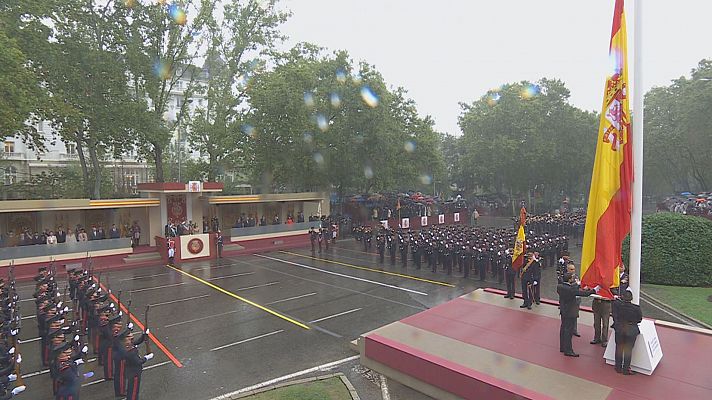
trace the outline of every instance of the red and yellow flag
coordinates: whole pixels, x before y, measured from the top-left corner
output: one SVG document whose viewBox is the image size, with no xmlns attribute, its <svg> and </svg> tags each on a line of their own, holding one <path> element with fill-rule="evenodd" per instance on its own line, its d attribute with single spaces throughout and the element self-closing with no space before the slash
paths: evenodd
<svg viewBox="0 0 712 400">
<path fill-rule="evenodd" d="M 526 210 L 523 206 L 520 211 L 520 224 L 517 235 L 513 252 L 512 261 L 512 265 L 514 269 L 518 271 L 524 263 L 524 256 L 526 252 L 526 241 L 525 232 L 526 214 Z"/>
<path fill-rule="evenodd" d="M 631 144 L 632 134 L 630 118 L 628 94 L 627 37 L 624 10 L 624 0 L 616 0 L 609 54 L 614 67 L 606 82 L 588 205 L 581 264 L 581 285 L 592 288 L 600 285 L 602 290 L 599 294 L 606 297 L 613 298 L 609 288 L 618 286 L 619 275 L 617 271 L 622 262 L 621 249 L 624 238 L 630 233 L 631 225 L 633 165 Z"/>
</svg>

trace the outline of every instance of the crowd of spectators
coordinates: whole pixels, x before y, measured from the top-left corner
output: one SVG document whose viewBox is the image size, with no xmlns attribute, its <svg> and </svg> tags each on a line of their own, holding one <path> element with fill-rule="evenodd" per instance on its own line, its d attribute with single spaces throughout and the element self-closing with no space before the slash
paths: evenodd
<svg viewBox="0 0 712 400">
<path fill-rule="evenodd" d="M 366 208 L 370 220 L 383 220 L 391 218 L 406 218 L 437 215 L 443 213 L 450 213 L 469 208 L 466 201 L 459 196 L 446 200 L 437 196 L 433 197 L 419 192 L 409 192 L 405 193 L 388 193 L 368 195 L 356 195 L 351 197 L 350 202 L 351 209 Z M 361 213 L 354 212 L 354 216 Z"/>
<path fill-rule="evenodd" d="M 699 216 L 712 219 L 712 192 L 704 192 L 698 193 L 684 192 L 678 195 L 667 197 L 664 201 L 658 204 L 657 211 L 668 211 L 688 215 Z"/>
<path fill-rule="evenodd" d="M 41 231 L 33 231 L 26 227 L 20 229 L 18 234 L 13 230 L 8 231 L 6 235 L 0 234 L 0 247 L 9 247 L 50 244 L 50 245 L 66 243 L 90 241 L 108 239 L 116 239 L 124 237 L 131 238 L 135 237 L 136 233 L 140 233 L 140 228 L 136 220 L 130 227 L 128 224 L 118 227 L 113 223 L 109 229 L 105 229 L 103 223 L 92 224 L 91 228 L 87 228 L 78 223 L 74 229 L 65 229 L 62 225 L 53 230 L 48 228 Z"/>
</svg>

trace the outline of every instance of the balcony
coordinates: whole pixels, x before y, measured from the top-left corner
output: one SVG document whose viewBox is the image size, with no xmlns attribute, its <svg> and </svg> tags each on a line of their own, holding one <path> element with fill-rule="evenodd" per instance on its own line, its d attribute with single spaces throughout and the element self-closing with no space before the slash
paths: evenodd
<svg viewBox="0 0 712 400">
<path fill-rule="evenodd" d="M 0 158 L 8 159 L 13 160 L 21 160 L 28 159 L 26 158 L 24 153 L 12 152 L 4 152 L 2 156 L 0 156 Z"/>
</svg>

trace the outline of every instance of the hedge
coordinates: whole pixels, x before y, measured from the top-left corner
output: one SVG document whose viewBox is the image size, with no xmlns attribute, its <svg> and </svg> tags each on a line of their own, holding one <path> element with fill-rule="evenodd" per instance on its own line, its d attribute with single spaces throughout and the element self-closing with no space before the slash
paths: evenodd
<svg viewBox="0 0 712 400">
<path fill-rule="evenodd" d="M 712 286 L 712 221 L 704 218 L 689 216 L 676 213 L 663 212 L 644 216 L 642 232 L 642 260 L 641 281 L 645 283 L 680 286 Z M 629 257 L 629 238 L 625 239 L 622 250 L 624 262 L 628 265 Z"/>
</svg>

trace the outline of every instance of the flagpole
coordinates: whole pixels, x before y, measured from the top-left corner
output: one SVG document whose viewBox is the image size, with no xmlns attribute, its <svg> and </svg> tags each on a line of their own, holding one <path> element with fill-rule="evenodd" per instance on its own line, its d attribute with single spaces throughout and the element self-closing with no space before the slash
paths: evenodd
<svg viewBox="0 0 712 400">
<path fill-rule="evenodd" d="M 633 155 L 633 188 L 631 224 L 630 259 L 629 272 L 629 285 L 633 294 L 633 303 L 639 304 L 640 286 L 642 239 L 642 206 L 643 184 L 643 141 L 644 119 L 644 96 L 642 66 L 642 6 L 643 0 L 636 0 L 634 8 L 634 52 L 633 119 L 632 123 L 633 127 L 632 149 Z"/>
</svg>

